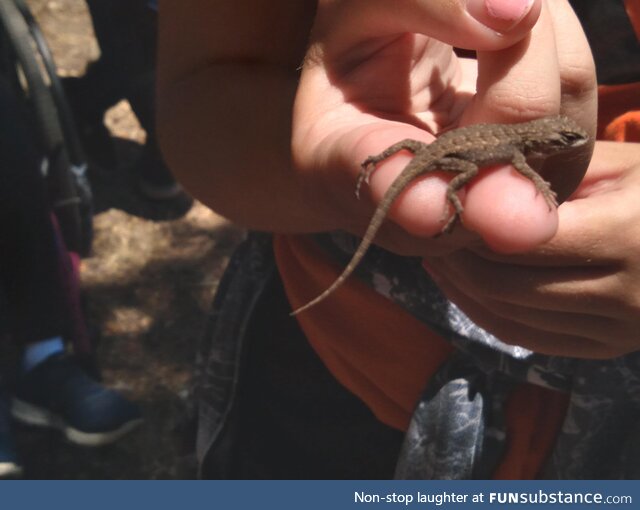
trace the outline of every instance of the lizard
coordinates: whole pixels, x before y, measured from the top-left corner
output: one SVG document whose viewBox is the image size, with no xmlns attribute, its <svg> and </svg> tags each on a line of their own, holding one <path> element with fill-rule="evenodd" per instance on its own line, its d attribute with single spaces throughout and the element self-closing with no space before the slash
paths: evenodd
<svg viewBox="0 0 640 510">
<path fill-rule="evenodd" d="M 314 299 L 291 313 L 294 316 L 318 304 L 340 287 L 356 268 L 373 242 L 392 205 L 401 192 L 418 177 L 436 171 L 443 171 L 456 174 L 448 184 L 446 192 L 447 203 L 443 217 L 444 225 L 438 235 L 451 232 L 463 213 L 463 207 L 457 193 L 476 176 L 481 168 L 499 164 L 510 164 L 523 176 L 530 180 L 551 209 L 558 206 L 556 195 L 549 185 L 527 162 L 526 157 L 544 157 L 584 145 L 589 141 L 588 133 L 566 116 L 552 116 L 515 124 L 475 124 L 447 131 L 430 143 L 406 139 L 392 145 L 379 154 L 365 158 L 356 186 L 356 196 L 359 197 L 362 184 L 367 184 L 378 163 L 403 150 L 411 152 L 414 156 L 386 191 L 374 213 L 360 243 L 347 266 L 330 287 Z M 454 211 L 449 216 L 449 203 Z"/>
</svg>

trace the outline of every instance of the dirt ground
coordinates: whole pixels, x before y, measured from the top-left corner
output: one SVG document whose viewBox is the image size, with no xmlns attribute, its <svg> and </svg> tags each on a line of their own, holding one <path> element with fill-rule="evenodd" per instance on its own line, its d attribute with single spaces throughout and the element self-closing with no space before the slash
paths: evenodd
<svg viewBox="0 0 640 510">
<path fill-rule="evenodd" d="M 82 262 L 82 286 L 87 305 L 87 320 L 97 346 L 97 357 L 106 384 L 117 388 L 142 405 L 145 421 L 142 427 L 112 446 L 88 450 L 66 443 L 56 433 L 22 427 L 16 432 L 28 479 L 179 479 L 195 477 L 195 466 L 191 447 L 185 439 L 185 418 L 190 380 L 193 370 L 195 347 L 201 336 L 210 302 L 229 255 L 242 236 L 242 232 L 198 203 L 182 201 L 168 205 L 147 201 L 135 191 L 133 174 L 145 135 L 125 101 L 108 111 L 106 121 L 116 146 L 117 164 L 115 168 L 93 167 L 91 177 L 95 198 L 95 234 L 93 255 Z M 54 53 L 60 74 L 64 76 L 82 76 L 88 63 L 99 55 L 84 0 L 29 0 L 29 5 L 39 21 Z"/>
</svg>

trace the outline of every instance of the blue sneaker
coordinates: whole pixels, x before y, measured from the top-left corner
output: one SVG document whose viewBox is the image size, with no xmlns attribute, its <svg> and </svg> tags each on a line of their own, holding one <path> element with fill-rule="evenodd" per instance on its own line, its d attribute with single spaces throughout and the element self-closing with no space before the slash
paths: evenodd
<svg viewBox="0 0 640 510">
<path fill-rule="evenodd" d="M 72 356 L 65 354 L 55 354 L 21 376 L 17 383 L 12 406 L 12 413 L 14 418 L 25 424 L 59 429 L 70 442 L 85 446 L 99 446 L 112 443 L 139 425 L 142 421 L 141 414 L 137 406 L 116 392 L 105 387 L 88 376 L 79 366 Z"/>
<path fill-rule="evenodd" d="M 0 390 L 0 479 L 7 478 L 16 478 L 21 476 L 22 472 L 22 468 L 19 464 L 14 446 L 13 435 L 12 435 L 8 400 Z"/>
</svg>

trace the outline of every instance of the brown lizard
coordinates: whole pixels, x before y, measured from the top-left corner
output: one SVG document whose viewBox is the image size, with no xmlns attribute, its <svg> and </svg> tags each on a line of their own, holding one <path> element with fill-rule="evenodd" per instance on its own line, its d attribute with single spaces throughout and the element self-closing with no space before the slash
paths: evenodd
<svg viewBox="0 0 640 510">
<path fill-rule="evenodd" d="M 447 131 L 430 144 L 410 139 L 406 139 L 391 146 L 378 155 L 368 157 L 362 164 L 362 170 L 355 190 L 358 197 L 362 182 L 367 183 L 377 164 L 402 150 L 407 150 L 415 155 L 389 187 L 375 211 L 358 248 L 342 273 L 329 288 L 307 304 L 291 313 L 295 315 L 321 302 L 336 290 L 350 276 L 364 256 L 398 195 L 413 181 L 420 176 L 435 171 L 443 171 L 456 174 L 447 186 L 446 197 L 454 210 L 447 220 L 449 208 L 445 208 L 443 219 L 444 225 L 439 235 L 450 232 L 463 212 L 463 207 L 457 194 L 483 167 L 500 164 L 511 164 L 520 174 L 529 179 L 551 208 L 557 207 L 556 195 L 545 180 L 527 164 L 526 156 L 544 157 L 583 145 L 589 140 L 587 133 L 572 120 L 563 116 L 554 116 L 517 124 L 478 124 Z"/>
</svg>

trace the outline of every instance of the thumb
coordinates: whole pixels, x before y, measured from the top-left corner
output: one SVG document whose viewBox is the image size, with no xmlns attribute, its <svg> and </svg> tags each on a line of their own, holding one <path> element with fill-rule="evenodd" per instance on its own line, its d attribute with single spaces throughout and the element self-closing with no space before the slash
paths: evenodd
<svg viewBox="0 0 640 510">
<path fill-rule="evenodd" d="M 391 3 L 387 0 L 323 0 L 319 4 L 312 40 L 325 42 L 325 51 L 335 51 L 339 53 L 365 40 L 405 33 L 423 34 L 455 47 L 486 51 L 502 49 L 511 46 L 523 38 L 535 24 L 540 13 L 542 0 L 395 0 Z"/>
</svg>

